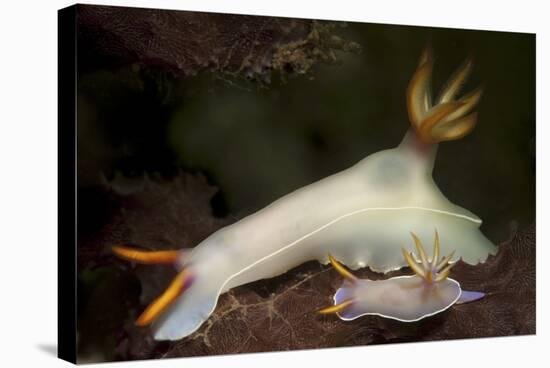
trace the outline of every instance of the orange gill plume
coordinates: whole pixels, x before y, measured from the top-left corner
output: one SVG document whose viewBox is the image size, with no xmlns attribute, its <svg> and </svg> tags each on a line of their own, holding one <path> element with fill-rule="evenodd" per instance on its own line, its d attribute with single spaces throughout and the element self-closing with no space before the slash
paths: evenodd
<svg viewBox="0 0 550 368">
<path fill-rule="evenodd" d="M 450 263 L 450 261 L 454 255 L 454 251 L 444 257 L 439 258 L 440 248 L 439 234 L 435 229 L 434 248 L 431 261 L 427 258 L 426 252 L 418 236 L 412 232 L 410 233 L 415 243 L 415 245 L 418 254 L 413 257 L 413 253 L 402 248 L 403 256 L 408 265 L 418 276 L 423 278 L 428 283 L 444 281 L 448 277 L 451 269 L 456 263 Z M 419 263 L 415 262 L 415 258 L 420 259 Z"/>
<path fill-rule="evenodd" d="M 435 101 L 432 101 L 431 80 L 434 62 L 431 49 L 427 46 L 420 58 L 418 66 L 409 83 L 406 94 L 407 106 L 410 122 L 420 138 L 426 143 L 436 143 L 441 141 L 454 140 L 461 138 L 471 132 L 477 121 L 477 112 L 473 112 L 482 95 L 482 88 L 480 87 L 458 99 L 457 96 L 471 72 L 473 65 L 472 59 L 468 59 L 453 73 Z"/>
</svg>

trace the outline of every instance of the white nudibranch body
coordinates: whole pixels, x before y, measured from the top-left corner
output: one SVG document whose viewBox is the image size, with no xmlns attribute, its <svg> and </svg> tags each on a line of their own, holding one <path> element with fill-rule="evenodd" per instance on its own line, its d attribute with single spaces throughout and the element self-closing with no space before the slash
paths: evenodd
<svg viewBox="0 0 550 368">
<path fill-rule="evenodd" d="M 434 253 L 431 260 L 427 257 L 418 237 L 413 234 L 419 255 L 415 258 L 421 259 L 419 263 L 414 260 L 411 254 L 403 250 L 404 258 L 416 275 L 409 276 L 399 276 L 388 279 L 375 281 L 366 279 L 358 279 L 341 265 L 333 257 L 329 256 L 330 261 L 337 271 L 346 279 L 342 287 L 338 289 L 334 296 L 334 306 L 322 309 L 320 313 L 325 314 L 336 313 L 340 319 L 348 321 L 367 315 L 375 315 L 404 322 L 414 322 L 444 311 L 456 303 L 460 304 L 477 300 L 483 297 L 485 293 L 477 292 L 463 291 L 459 283 L 448 277 L 450 270 L 455 263 L 448 263 L 452 256 L 438 258 L 439 252 L 439 238 L 437 232 L 434 244 Z"/>
<path fill-rule="evenodd" d="M 460 284 L 456 281 L 449 278 L 441 282 L 430 284 L 417 275 L 395 277 L 385 280 L 374 281 L 370 280 L 358 280 L 354 286 L 346 281 L 343 287 L 338 290 L 334 297 L 334 301 L 337 305 L 350 298 L 356 301 L 337 315 L 343 320 L 352 320 L 365 315 L 376 315 L 405 322 L 413 322 L 441 312 L 445 310 L 458 301 L 461 294 Z"/>
<path fill-rule="evenodd" d="M 214 233 L 191 250 L 166 255 L 165 263 L 176 262 L 181 272 L 166 292 L 150 305 L 138 321 L 137 325 L 146 325 L 153 322 L 154 338 L 160 340 L 174 340 L 182 338 L 197 330 L 213 311 L 220 294 L 234 287 L 257 280 L 276 276 L 307 261 L 314 260 L 327 264 L 327 254 L 331 254 L 352 269 L 368 266 L 375 271 L 387 272 L 407 265 L 400 256 L 400 248 L 408 242 L 409 232 L 413 231 L 421 237 L 432 236 L 435 227 L 441 232 L 444 253 L 450 251 L 449 244 L 456 250 L 454 261 L 460 258 L 470 264 L 482 263 L 488 255 L 496 252 L 496 248 L 479 230 L 481 220 L 471 212 L 452 203 L 440 192 L 432 177 L 432 173 L 438 141 L 456 139 L 466 134 L 473 126 L 472 114 L 468 115 L 479 99 L 478 92 L 456 101 L 452 100 L 467 74 L 463 71 L 447 86 L 436 106 L 431 106 L 427 81 L 431 73 L 432 60 L 429 53 L 425 53 L 407 91 L 407 100 L 412 127 L 398 147 L 372 154 L 348 169 L 290 193 L 263 209 Z M 123 247 L 115 247 L 115 253 L 127 259 L 145 263 L 158 263 L 149 258 L 154 252 L 149 255 Z M 464 68 L 469 69 L 469 62 Z"/>
</svg>

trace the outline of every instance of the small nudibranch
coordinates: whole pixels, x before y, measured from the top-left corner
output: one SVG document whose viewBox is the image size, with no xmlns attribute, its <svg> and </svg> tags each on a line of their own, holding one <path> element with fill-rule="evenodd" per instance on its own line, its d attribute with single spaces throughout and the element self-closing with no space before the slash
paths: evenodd
<svg viewBox="0 0 550 368">
<path fill-rule="evenodd" d="M 452 203 L 443 195 L 432 178 L 432 173 L 438 142 L 460 138 L 472 130 L 477 118 L 473 110 L 482 95 L 479 89 L 459 99 L 455 98 L 472 68 L 472 63 L 468 60 L 453 76 L 433 105 L 429 87 L 433 64 L 431 52 L 425 51 L 407 89 L 407 102 L 411 128 L 397 147 L 372 154 L 348 169 L 290 193 L 257 212 L 215 232 L 192 249 L 158 254 L 138 251 L 123 247 L 115 247 L 114 252 L 125 259 L 146 263 L 172 263 L 180 272 L 166 291 L 148 307 L 136 323 L 142 327 L 153 322 L 154 336 L 156 340 L 178 340 L 196 331 L 215 309 L 219 295 L 237 286 L 261 279 L 277 276 L 307 261 L 316 260 L 324 264 L 328 263 L 327 254 L 331 254 L 352 269 L 369 266 L 374 271 L 387 272 L 407 265 L 398 255 L 402 244 L 406 244 L 410 229 L 414 229 L 420 237 L 430 236 L 435 227 L 442 232 L 442 244 L 453 244 L 457 250 L 452 260 L 460 259 L 471 264 L 477 264 L 496 252 L 496 248 L 479 230 L 481 220 L 471 212 Z M 451 252 L 443 246 L 442 251 Z"/>
<path fill-rule="evenodd" d="M 403 249 L 403 256 L 409 266 L 416 274 L 411 276 L 399 276 L 384 280 L 374 281 L 366 279 L 359 279 L 349 272 L 329 254 L 329 259 L 334 268 L 345 278 L 344 285 L 338 289 L 334 296 L 334 306 L 328 307 L 318 311 L 322 314 L 336 313 L 340 319 L 347 321 L 366 315 L 375 315 L 404 322 L 414 322 L 444 311 L 453 305 L 474 301 L 481 298 L 486 294 L 479 292 L 463 291 L 458 282 L 448 277 L 451 269 L 455 263 L 449 263 L 452 254 L 439 258 L 439 237 L 436 230 L 434 245 L 434 250 L 431 260 L 427 257 L 423 247 L 417 236 L 411 233 L 414 239 L 418 254 L 414 257 L 420 259 L 420 263 L 416 262 L 412 254 Z"/>
</svg>

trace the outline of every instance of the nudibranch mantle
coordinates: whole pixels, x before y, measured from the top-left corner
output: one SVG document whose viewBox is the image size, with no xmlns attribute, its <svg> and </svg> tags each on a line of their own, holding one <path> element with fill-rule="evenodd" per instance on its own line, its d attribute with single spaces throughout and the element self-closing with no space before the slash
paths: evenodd
<svg viewBox="0 0 550 368">
<path fill-rule="evenodd" d="M 352 269 L 368 266 L 375 271 L 386 272 L 404 267 L 405 263 L 398 252 L 406 242 L 412 229 L 421 237 L 428 237 L 435 227 L 441 231 L 443 244 L 451 244 L 456 251 L 455 260 L 460 258 L 470 264 L 482 263 L 488 255 L 496 253 L 496 248 L 479 230 L 481 220 L 471 212 L 452 203 L 442 194 L 432 178 L 432 174 L 438 141 L 458 139 L 471 130 L 475 121 L 475 113 L 470 113 L 479 98 L 479 91 L 454 101 L 454 97 L 468 73 L 460 70 L 446 88 L 436 105 L 432 106 L 428 83 L 432 62 L 430 53 L 424 53 L 407 91 L 407 101 L 412 127 L 397 147 L 372 154 L 350 168 L 290 193 L 261 210 L 231 225 L 217 231 L 191 250 L 185 250 L 171 256 L 180 273 L 169 288 L 141 316 L 137 324 L 144 325 L 153 322 L 156 340 L 177 340 L 197 330 L 213 311 L 220 294 L 234 287 L 261 279 L 273 277 L 312 259 L 327 264 L 327 254 L 331 254 Z M 127 259 L 141 261 L 125 249 L 116 253 Z"/>
</svg>

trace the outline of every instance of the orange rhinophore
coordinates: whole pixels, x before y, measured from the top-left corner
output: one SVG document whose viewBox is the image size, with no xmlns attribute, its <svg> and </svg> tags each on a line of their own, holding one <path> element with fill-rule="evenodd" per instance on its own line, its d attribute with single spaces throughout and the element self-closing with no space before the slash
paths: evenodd
<svg viewBox="0 0 550 368">
<path fill-rule="evenodd" d="M 150 324 L 164 311 L 190 286 L 193 280 L 192 276 L 188 270 L 184 268 L 177 275 L 166 290 L 148 306 L 142 314 L 136 320 L 135 324 L 142 327 Z M 154 264 L 177 265 L 184 251 L 173 250 L 161 251 L 144 251 L 125 246 L 112 246 L 112 250 L 114 254 L 123 259 L 143 264 Z"/>
</svg>

